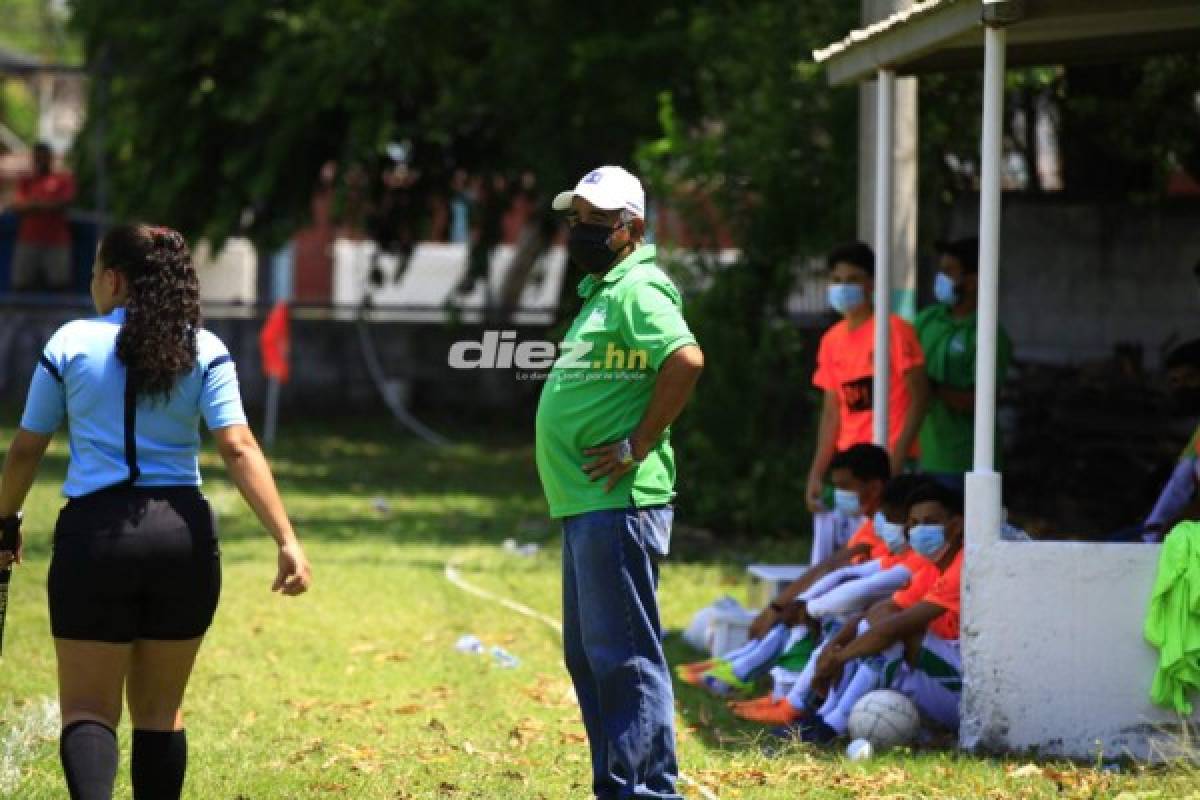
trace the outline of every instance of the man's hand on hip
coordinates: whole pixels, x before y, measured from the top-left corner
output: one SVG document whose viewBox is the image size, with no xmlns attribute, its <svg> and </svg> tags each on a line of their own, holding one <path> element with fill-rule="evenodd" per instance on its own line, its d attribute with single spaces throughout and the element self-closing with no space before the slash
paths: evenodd
<svg viewBox="0 0 1200 800">
<path fill-rule="evenodd" d="M 616 442 L 594 447 L 584 450 L 584 455 L 596 459 L 583 465 L 582 470 L 588 474 L 590 480 L 594 481 L 607 477 L 605 491 L 609 492 L 626 474 L 635 469 L 645 456 L 645 451 L 639 451 L 631 436 Z"/>
</svg>

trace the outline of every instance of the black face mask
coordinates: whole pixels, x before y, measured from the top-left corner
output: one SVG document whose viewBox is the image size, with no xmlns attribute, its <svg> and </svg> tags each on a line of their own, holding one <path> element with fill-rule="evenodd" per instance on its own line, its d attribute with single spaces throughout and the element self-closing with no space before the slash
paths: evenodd
<svg viewBox="0 0 1200 800">
<path fill-rule="evenodd" d="M 567 246 L 569 258 L 588 273 L 600 273 L 606 271 L 616 259 L 617 253 L 608 248 L 608 240 L 615 230 L 605 225 L 577 223 L 569 230 Z"/>
</svg>

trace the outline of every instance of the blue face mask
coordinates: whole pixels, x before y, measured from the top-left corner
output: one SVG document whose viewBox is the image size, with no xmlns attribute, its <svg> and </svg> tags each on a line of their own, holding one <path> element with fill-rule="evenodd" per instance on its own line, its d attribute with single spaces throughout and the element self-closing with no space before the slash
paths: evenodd
<svg viewBox="0 0 1200 800">
<path fill-rule="evenodd" d="M 931 560 L 945 545 L 945 529 L 943 525 L 932 524 L 914 525 L 910 528 L 908 537 L 911 548 L 926 559 Z"/>
<path fill-rule="evenodd" d="M 861 514 L 861 507 L 858 494 L 853 491 L 838 489 L 834 489 L 834 505 L 836 510 L 847 516 L 853 517 Z"/>
<path fill-rule="evenodd" d="M 950 306 L 956 305 L 959 300 L 959 292 L 957 287 L 953 280 L 946 273 L 938 272 L 935 278 L 933 290 L 935 298 L 939 303 Z"/>
<path fill-rule="evenodd" d="M 865 291 L 861 285 L 855 284 L 832 283 L 828 286 L 827 295 L 829 304 L 834 310 L 843 315 L 865 303 L 866 299 Z"/>
<path fill-rule="evenodd" d="M 874 526 L 876 534 L 885 542 L 890 553 L 897 554 L 905 550 L 908 545 L 904 532 L 904 526 L 900 524 L 889 522 L 882 512 L 877 512 L 874 518 Z"/>
</svg>

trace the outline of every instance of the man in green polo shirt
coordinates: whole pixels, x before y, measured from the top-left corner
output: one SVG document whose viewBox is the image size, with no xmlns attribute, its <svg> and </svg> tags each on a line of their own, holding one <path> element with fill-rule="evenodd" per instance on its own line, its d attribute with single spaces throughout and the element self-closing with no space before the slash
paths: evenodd
<svg viewBox="0 0 1200 800">
<path fill-rule="evenodd" d="M 962 491 L 965 473 L 973 468 L 974 415 L 976 368 L 976 322 L 978 299 L 978 239 L 973 237 L 938 244 L 939 262 L 934 287 L 936 303 L 920 312 L 915 322 L 916 332 L 925 356 L 925 365 L 931 389 L 931 402 L 919 434 L 921 470 L 949 487 Z M 997 339 L 997 381 L 1004 379 L 1011 356 L 1011 340 L 1001 327 Z"/>
<path fill-rule="evenodd" d="M 591 746 L 594 795 L 603 800 L 620 797 L 678 799 L 672 683 L 663 650 L 656 595 L 659 563 L 668 551 L 676 468 L 668 430 L 689 399 L 703 366 L 703 356 L 684 319 L 680 293 L 655 262 L 655 247 L 643 243 L 645 199 L 639 179 L 619 167 L 601 167 L 586 174 L 574 189 L 557 195 L 553 207 L 568 214 L 570 259 L 588 273 L 578 285 L 583 306 L 564 338 L 562 351 L 543 388 L 536 417 L 536 461 L 552 517 L 563 521 L 563 647 Z"/>
</svg>

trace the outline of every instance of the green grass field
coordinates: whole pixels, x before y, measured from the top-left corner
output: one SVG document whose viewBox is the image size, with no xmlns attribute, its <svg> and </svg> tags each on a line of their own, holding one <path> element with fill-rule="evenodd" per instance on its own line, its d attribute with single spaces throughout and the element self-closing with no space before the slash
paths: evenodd
<svg viewBox="0 0 1200 800">
<path fill-rule="evenodd" d="M 414 444 L 381 420 L 349 432 L 295 425 L 271 458 L 292 516 L 314 564 L 315 587 L 301 599 L 286 599 L 269 593 L 275 553 L 210 452 L 204 458 L 207 492 L 221 519 L 225 590 L 185 703 L 191 756 L 185 797 L 207 800 L 278 798 L 589 798 L 586 745 L 553 629 L 453 587 L 443 575 L 448 559 L 459 559 L 465 580 L 554 616 L 559 615 L 557 532 L 546 520 L 528 443 L 497 441 L 436 450 Z M 1080 766 L 977 759 L 950 752 L 899 753 L 852 765 L 837 754 L 799 748 L 775 758 L 760 756 L 756 729 L 736 723 L 721 704 L 686 686 L 678 689 L 681 760 L 685 773 L 723 798 L 1200 798 L 1200 774 L 1183 767 L 1111 773 Z M 13 578 L 3 661 L 0 665 L 0 761 L 13 724 L 56 689 L 44 591 L 49 547 L 66 455 L 59 437 L 27 506 L 27 562 Z M 683 627 L 692 612 L 724 591 L 740 592 L 743 570 L 734 557 L 686 552 L 663 570 L 662 604 L 668 627 Z M 53 737 L 35 743 L 10 796 L 28 800 L 66 797 Z M 460 654 L 453 643 L 468 632 L 521 658 L 517 669 L 500 669 L 489 657 Z M 534 558 L 508 554 L 498 545 L 508 537 L 544 544 Z M 123 762 L 118 797 L 127 797 L 128 721 L 122 725 Z M 668 647 L 675 661 L 695 657 L 672 635 Z"/>
</svg>

